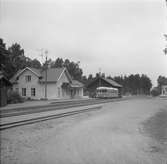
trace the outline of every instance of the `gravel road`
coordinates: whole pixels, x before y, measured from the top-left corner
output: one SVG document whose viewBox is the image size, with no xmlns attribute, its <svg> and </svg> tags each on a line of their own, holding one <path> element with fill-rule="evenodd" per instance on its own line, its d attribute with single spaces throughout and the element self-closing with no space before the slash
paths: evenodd
<svg viewBox="0 0 167 164">
<path fill-rule="evenodd" d="M 28 125 L 7 130 L 1 132 L 1 163 L 4 164 L 167 164 L 167 99 L 139 97 L 129 100 L 104 104 L 100 110 L 59 119 Z"/>
</svg>

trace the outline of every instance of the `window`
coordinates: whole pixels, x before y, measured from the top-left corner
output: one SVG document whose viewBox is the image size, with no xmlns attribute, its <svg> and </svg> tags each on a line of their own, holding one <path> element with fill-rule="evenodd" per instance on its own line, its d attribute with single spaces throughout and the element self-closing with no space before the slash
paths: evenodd
<svg viewBox="0 0 167 164">
<path fill-rule="evenodd" d="M 25 77 L 25 81 L 28 82 L 32 81 L 31 80 L 31 75 L 26 75 Z"/>
<path fill-rule="evenodd" d="M 22 88 L 22 96 L 26 96 L 26 88 Z"/>
<path fill-rule="evenodd" d="M 31 88 L 31 96 L 35 96 L 36 92 L 35 93 L 35 88 Z"/>
</svg>

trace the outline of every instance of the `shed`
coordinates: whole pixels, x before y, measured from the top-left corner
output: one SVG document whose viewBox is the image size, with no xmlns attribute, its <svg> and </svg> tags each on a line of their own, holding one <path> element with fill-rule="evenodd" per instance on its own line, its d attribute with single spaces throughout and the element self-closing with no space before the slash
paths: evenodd
<svg viewBox="0 0 167 164">
<path fill-rule="evenodd" d="M 92 97 L 94 97 L 96 92 L 96 88 L 99 87 L 103 86 L 104 87 L 110 87 L 117 88 L 119 92 L 119 97 L 123 96 L 122 95 L 122 85 L 118 84 L 118 83 L 111 79 L 100 77 L 98 77 L 96 78 L 89 83 L 86 87 L 87 91 L 89 92 L 89 96 Z"/>
</svg>

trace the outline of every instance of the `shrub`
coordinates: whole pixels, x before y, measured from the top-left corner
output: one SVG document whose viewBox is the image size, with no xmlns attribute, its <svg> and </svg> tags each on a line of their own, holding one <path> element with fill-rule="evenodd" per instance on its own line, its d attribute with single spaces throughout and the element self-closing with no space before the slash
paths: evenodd
<svg viewBox="0 0 167 164">
<path fill-rule="evenodd" d="M 7 101 L 9 104 L 16 103 L 24 102 L 24 100 L 19 94 L 17 91 L 9 91 L 7 97 Z"/>
<path fill-rule="evenodd" d="M 158 87 L 154 87 L 151 91 L 151 95 L 154 96 L 159 96 L 161 92 L 159 88 Z"/>
<path fill-rule="evenodd" d="M 90 98 L 95 98 L 96 96 L 96 92 L 90 92 L 89 95 Z"/>
</svg>

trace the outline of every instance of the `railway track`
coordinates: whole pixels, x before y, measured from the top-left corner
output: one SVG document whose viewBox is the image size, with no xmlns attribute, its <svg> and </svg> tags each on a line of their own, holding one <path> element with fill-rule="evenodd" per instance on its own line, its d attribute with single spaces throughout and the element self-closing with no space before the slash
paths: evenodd
<svg viewBox="0 0 167 164">
<path fill-rule="evenodd" d="M 2 124 L 0 124 L 0 129 L 1 131 L 4 130 L 20 126 L 31 124 L 39 122 L 46 121 L 48 120 L 61 118 L 69 116 L 83 113 L 92 111 L 100 109 L 103 106 L 97 106 L 95 107 L 87 107 L 86 109 L 74 110 L 70 111 L 57 114 L 44 116 L 35 118 L 32 118 L 24 120 L 18 121 Z"/>
<path fill-rule="evenodd" d="M 101 104 L 118 101 L 121 101 L 129 99 L 130 98 L 123 98 L 121 99 L 93 99 L 74 101 L 69 101 L 50 103 L 52 104 L 41 106 L 36 106 L 29 108 L 31 107 L 18 108 L 7 110 L 1 110 L 0 115 L 1 119 L 0 130 L 3 130 L 25 125 L 31 124 L 48 120 L 60 118 L 64 117 L 78 114 L 88 112 L 99 109 L 103 106 L 99 104 Z M 22 118 L 21 114 L 22 115 L 37 113 L 42 112 L 54 111 L 63 109 L 75 107 L 81 107 L 83 106 L 87 106 L 86 108 L 82 109 L 74 109 L 69 111 L 67 110 L 64 112 L 60 112 L 57 114 L 48 114 L 44 116 L 38 117 L 40 116 L 31 117 L 24 119 L 19 120 L 15 119 L 15 121 L 10 121 L 12 122 L 7 121 L 6 123 L 3 123 L 3 118 L 5 119 L 7 116 L 10 120 L 10 117 L 15 116 Z M 99 105 L 97 106 L 88 106 L 90 105 Z"/>
<path fill-rule="evenodd" d="M 50 104 L 42 106 L 24 107 L 25 108 L 21 107 L 13 109 L 3 110 L 0 111 L 0 116 L 1 118 L 8 117 L 23 115 L 35 113 L 50 111 L 57 110 L 65 109 L 74 107 L 85 106 L 99 104 L 107 103 L 115 101 L 122 101 L 128 99 L 126 98 L 117 99 L 94 99 L 82 100 L 68 101 L 58 102 L 54 102 Z"/>
</svg>

